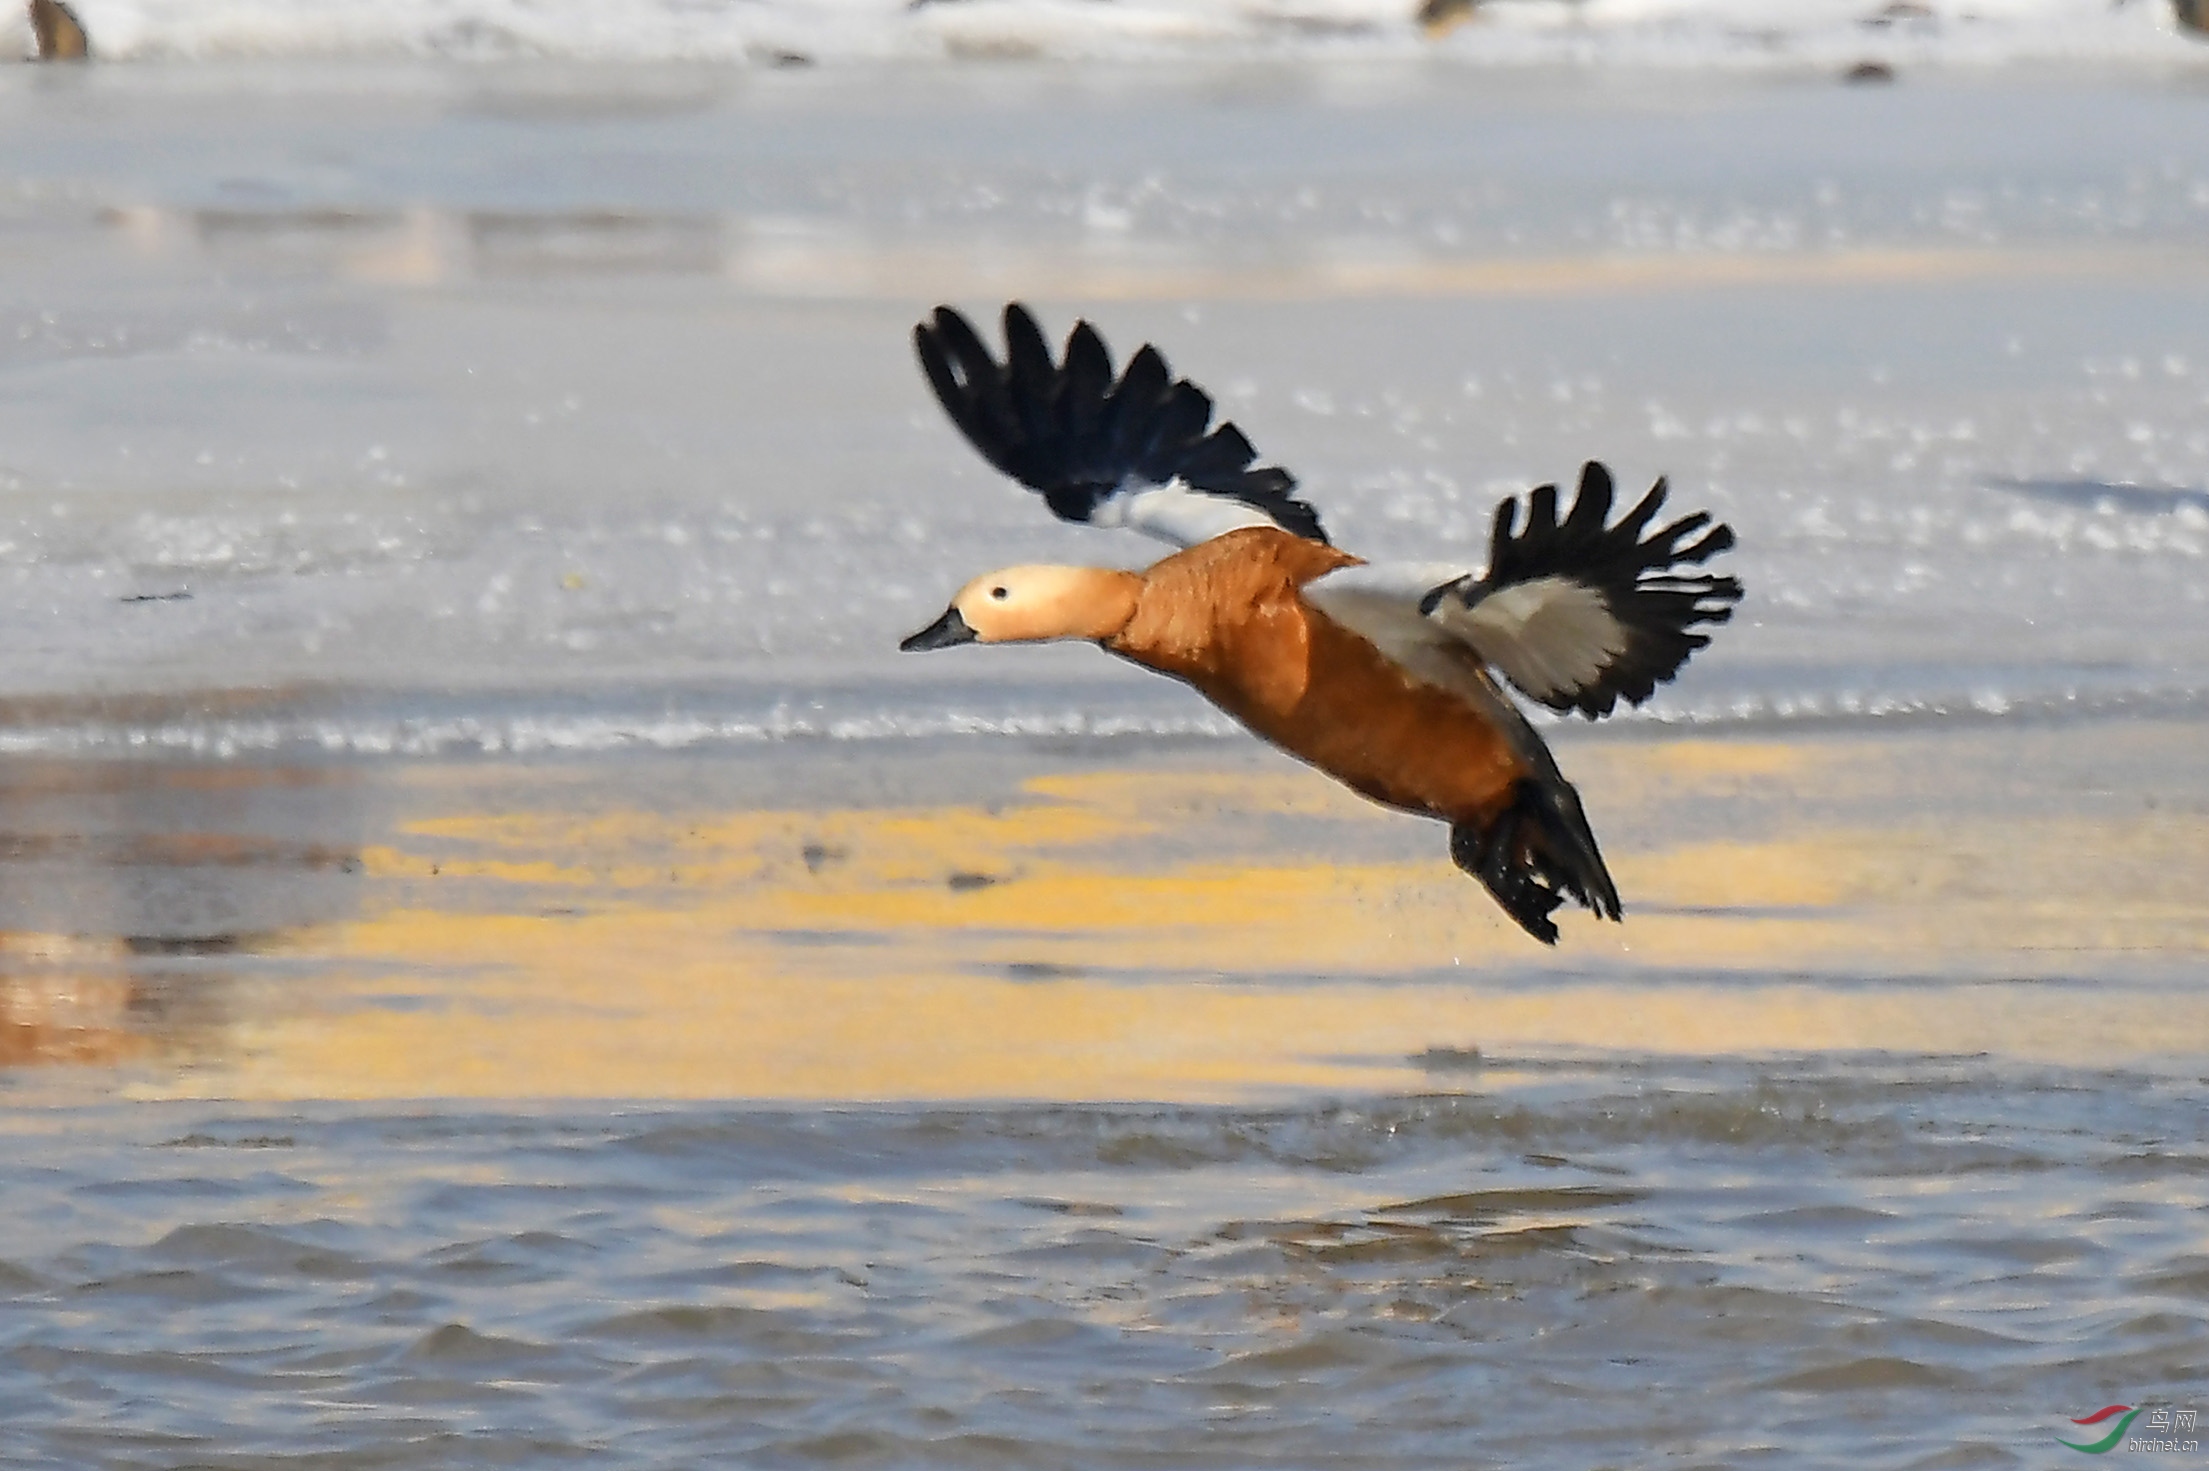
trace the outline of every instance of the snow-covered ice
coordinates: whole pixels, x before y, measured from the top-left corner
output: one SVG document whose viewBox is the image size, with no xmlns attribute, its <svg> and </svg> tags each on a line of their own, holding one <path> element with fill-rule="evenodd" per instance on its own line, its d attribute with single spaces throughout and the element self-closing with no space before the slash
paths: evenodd
<svg viewBox="0 0 2209 1471">
<path fill-rule="evenodd" d="M 1982 67 L 2024 60 L 2162 62 L 2181 47 L 2170 11 L 2156 0 L 1972 0 L 1968 3 L 1873 0 L 1484 0 L 1470 23 L 1431 41 L 1404 0 L 763 0 L 76 0 L 98 54 L 127 59 L 337 56 L 679 60 L 768 64 L 989 57 L 1078 59 L 1199 54 L 1267 57 L 1441 54 L 1485 64 L 1624 64 L 1757 70 L 1850 64 L 1863 58 Z"/>
<path fill-rule="evenodd" d="M 2209 279 L 2209 144 L 2196 68 L 1908 74 L 1895 87 L 1646 68 L 1490 70 L 1449 61 L 1244 59 L 759 70 L 534 63 L 170 63 L 0 74 L 0 602 L 9 749 L 526 750 L 1011 731 L 1227 733 L 1228 724 L 1180 691 L 1077 649 L 915 662 L 891 652 L 968 574 L 1014 559 L 1136 560 L 1147 545 L 1059 525 L 974 458 L 939 415 L 910 359 L 909 324 L 941 299 L 983 314 L 1020 295 L 1059 333 L 1086 313 L 1123 355 L 1150 338 L 1302 482 L 1343 545 L 1379 556 L 1480 550 L 1494 500 L 1597 457 L 1734 522 L 1750 596 L 1740 618 L 1642 718 L 1713 725 L 2196 707 L 2209 692 Z"/>
</svg>

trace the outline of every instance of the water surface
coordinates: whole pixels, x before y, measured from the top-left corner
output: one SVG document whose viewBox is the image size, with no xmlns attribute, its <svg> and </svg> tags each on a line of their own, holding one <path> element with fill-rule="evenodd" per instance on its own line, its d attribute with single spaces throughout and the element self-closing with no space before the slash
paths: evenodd
<svg viewBox="0 0 2209 1471">
<path fill-rule="evenodd" d="M 0 1442 L 23 1465 L 932 1464 L 1535 1464 L 2040 1465 L 2070 1416 L 2113 1402 L 2188 1405 L 2205 1369 L 2205 1188 L 2203 743 L 2193 723 L 2084 722 L 1795 741 L 1567 742 L 1629 904 L 1627 926 L 1570 923 L 1556 953 L 1526 942 L 1442 858 L 1439 829 L 1377 813 L 1250 749 L 1004 742 L 977 762 L 940 749 L 883 764 L 784 754 L 269 766 L 99 762 L 17 767 L 5 789 L 7 1099 Z"/>
</svg>

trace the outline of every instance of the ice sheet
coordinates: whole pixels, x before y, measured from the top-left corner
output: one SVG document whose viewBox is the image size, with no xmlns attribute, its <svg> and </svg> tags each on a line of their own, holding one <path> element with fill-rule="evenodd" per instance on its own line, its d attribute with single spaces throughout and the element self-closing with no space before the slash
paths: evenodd
<svg viewBox="0 0 2209 1471">
<path fill-rule="evenodd" d="M 2209 310 L 2197 249 L 2209 216 L 2209 145 L 2189 83 L 2139 74 L 1934 80 L 1883 91 L 1646 73 L 1488 77 L 1415 65 L 1265 64 L 748 74 L 690 67 L 132 67 L 0 76 L 0 126 L 13 141 L 0 210 L 0 606 L 10 749 L 501 750 L 1008 733 L 1229 735 L 1233 727 L 1179 690 L 1082 650 L 892 653 L 969 575 L 1017 560 L 1141 561 L 1149 544 L 1059 525 L 974 458 L 939 415 L 909 357 L 909 324 L 941 299 L 980 313 L 1022 295 L 1057 333 L 1088 314 L 1123 355 L 1153 339 L 1305 487 L 1341 543 L 1369 556 L 1479 555 L 1495 499 L 1599 457 L 1737 525 L 1743 614 L 1641 718 L 1714 724 L 2197 706 L 2209 690 Z"/>
</svg>

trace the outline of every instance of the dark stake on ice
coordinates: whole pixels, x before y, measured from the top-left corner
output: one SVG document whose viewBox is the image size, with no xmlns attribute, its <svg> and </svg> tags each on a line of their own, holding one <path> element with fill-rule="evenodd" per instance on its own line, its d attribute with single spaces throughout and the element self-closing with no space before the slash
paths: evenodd
<svg viewBox="0 0 2209 1471">
<path fill-rule="evenodd" d="M 1422 0 L 1415 11 L 1415 19 L 1425 34 L 1431 39 L 1438 39 L 1471 19 L 1481 0 Z"/>
<path fill-rule="evenodd" d="M 86 31 L 72 10 L 60 0 L 29 0 L 29 17 L 36 44 L 36 59 L 42 61 L 88 60 L 91 55 Z"/>
<path fill-rule="evenodd" d="M 2171 0 L 2174 19 L 2179 28 L 2198 37 L 2209 37 L 2209 0 Z M 2129 0 L 2115 0 L 2115 5 L 2119 7 L 2129 4 Z"/>
</svg>

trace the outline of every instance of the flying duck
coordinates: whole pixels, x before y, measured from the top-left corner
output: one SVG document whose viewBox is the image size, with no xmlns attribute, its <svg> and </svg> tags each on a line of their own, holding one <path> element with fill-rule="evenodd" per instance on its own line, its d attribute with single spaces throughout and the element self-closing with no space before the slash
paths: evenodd
<svg viewBox="0 0 2209 1471">
<path fill-rule="evenodd" d="M 1699 512 L 1650 529 L 1667 497 L 1663 480 L 1614 522 L 1612 476 L 1597 462 L 1584 466 L 1571 508 L 1561 515 L 1557 486 L 1541 486 L 1497 506 L 1484 570 L 1448 563 L 1370 563 L 1334 547 L 1288 471 L 1266 464 L 1234 423 L 1213 424 L 1213 400 L 1145 344 L 1117 375 L 1103 338 L 1081 320 L 1056 358 L 1030 311 L 1016 302 L 1005 307 L 1003 362 L 956 309 L 940 307 L 913 334 L 922 370 L 954 424 L 993 466 L 1038 493 L 1060 519 L 1142 532 L 1181 549 L 1141 572 L 1073 566 L 1011 566 L 968 582 L 937 621 L 901 642 L 907 652 L 964 644 L 1080 640 L 1188 684 L 1259 736 L 1381 805 L 1449 823 L 1451 856 L 1537 941 L 1556 943 L 1554 912 L 1567 897 L 1615 922 L 1623 909 L 1575 790 L 1499 678 L 1541 706 L 1594 718 L 1648 699 L 1729 616 L 1743 589 L 1734 577 L 1693 570 L 1734 544 L 1732 529 Z"/>
</svg>

